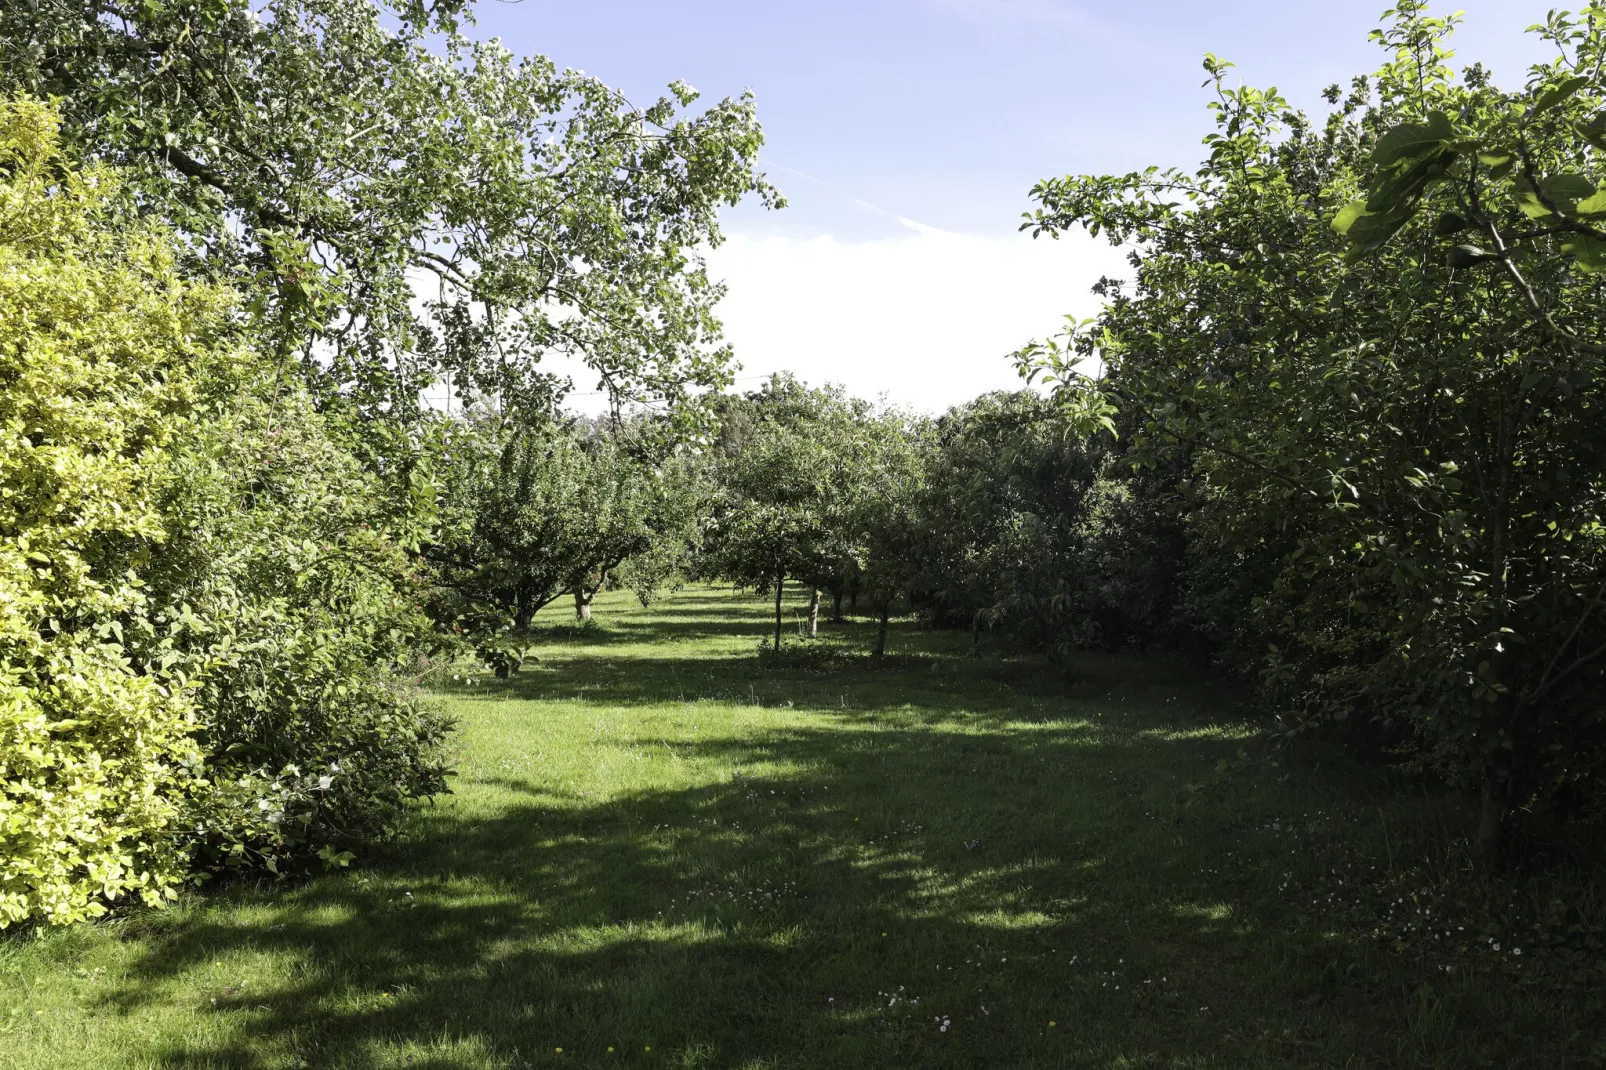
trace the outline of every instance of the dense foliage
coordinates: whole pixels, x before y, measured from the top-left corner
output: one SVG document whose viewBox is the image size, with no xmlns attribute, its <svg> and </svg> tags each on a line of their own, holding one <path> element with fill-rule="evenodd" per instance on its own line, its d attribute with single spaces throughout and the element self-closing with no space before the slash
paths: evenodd
<svg viewBox="0 0 1606 1070">
<path fill-rule="evenodd" d="M 444 791 L 444 720 L 422 701 L 413 682 L 420 656 L 442 645 L 419 606 L 427 589 L 410 548 L 432 527 L 433 501 L 426 486 L 402 508 L 389 500 L 384 482 L 363 468 L 298 389 L 286 388 L 275 397 L 263 383 L 220 400 L 167 468 L 160 498 L 167 534 L 145 577 L 183 631 L 174 648 L 194 676 L 209 788 L 197 802 L 186 834 L 200 864 L 278 868 L 284 859 L 317 851 L 325 860 L 344 861 L 356 847 L 393 833 L 407 800 Z"/>
<path fill-rule="evenodd" d="M 509 669 L 510 633 L 556 593 L 573 593 L 579 612 L 621 566 L 644 597 L 685 569 L 698 529 L 696 478 L 678 447 L 696 425 L 684 398 L 729 377 L 703 253 L 719 241 L 716 210 L 750 192 L 779 201 L 753 166 L 761 139 L 750 97 L 690 112 L 697 91 L 677 81 L 664 99 L 639 109 L 594 78 L 465 37 L 466 3 L 382 5 L 365 0 L 186 0 L 155 5 L 34 0 L 0 7 L 0 93 L 5 95 L 0 376 L 3 738 L 0 742 L 0 923 L 91 916 L 133 893 L 161 902 L 187 871 L 347 862 L 357 846 L 393 832 L 408 800 L 443 790 L 445 722 L 419 701 L 415 678 L 468 641 Z M 614 406 L 653 399 L 667 414 L 624 435 L 550 417 L 568 382 L 542 360 L 570 356 L 599 377 Z M 443 380 L 471 417 L 430 412 L 427 389 Z M 489 412 L 549 415 L 492 421 Z"/>
<path fill-rule="evenodd" d="M 181 281 L 159 233 L 110 234 L 95 224 L 110 176 L 72 171 L 61 158 L 55 117 L 40 103 L 0 101 L 0 927 L 35 916 L 59 923 L 102 913 L 105 901 L 131 894 L 159 902 L 182 875 L 185 864 L 172 832 L 186 797 L 202 780 L 192 682 L 173 662 L 174 631 L 141 582 L 140 567 L 164 536 L 156 488 L 167 455 L 196 414 L 199 380 L 234 359 L 224 328 L 227 294 Z"/>
<path fill-rule="evenodd" d="M 721 291 L 702 269 L 702 250 L 719 242 L 716 210 L 751 191 L 773 201 L 774 193 L 752 169 L 762 139 L 751 98 L 724 101 L 699 114 L 685 112 L 698 93 L 680 81 L 651 106 L 637 107 L 595 78 L 464 36 L 469 1 L 279 0 L 179 0 L 171 3 L 24 0 L 0 6 L 0 92 L 27 92 L 60 100 L 69 138 L 79 152 L 122 168 L 140 211 L 169 220 L 191 253 L 188 269 L 224 277 L 248 296 L 271 347 L 297 353 L 325 405 L 337 396 L 390 416 L 419 409 L 419 389 L 445 370 L 467 392 L 543 397 L 555 387 L 539 362 L 552 353 L 580 356 L 618 398 L 681 397 L 689 386 L 723 383 L 728 361 L 712 311 Z"/>
<path fill-rule="evenodd" d="M 1256 672 L 1267 697 L 1295 726 L 1331 724 L 1483 796 L 1480 851 L 1493 858 L 1511 813 L 1562 808 L 1596 814 L 1606 802 L 1606 709 L 1600 703 L 1606 621 L 1602 616 L 1606 438 L 1602 438 L 1602 241 L 1606 9 L 1593 4 L 1578 18 L 1555 14 L 1539 30 L 1558 50 L 1517 92 L 1499 90 L 1477 65 L 1454 79 L 1445 42 L 1454 24 L 1406 2 L 1376 36 L 1391 56 L 1377 77 L 1328 91 L 1337 111 L 1316 125 L 1273 93 L 1227 86 L 1225 62 L 1207 60 L 1217 93 L 1210 157 L 1199 169 L 1045 181 L 1030 226 L 1041 234 L 1083 225 L 1133 249 L 1134 283 L 1105 285 L 1110 304 L 1098 320 L 1022 356 L 1057 381 L 1068 413 L 1085 429 L 1109 421 L 1131 461 L 1170 474 L 1188 544 L 1187 609 L 1230 663 Z M 1076 362 L 1097 356 L 1104 365 L 1098 382 L 1077 375 Z"/>
<path fill-rule="evenodd" d="M 294 374 L 275 374 L 241 330 L 238 298 L 225 288 L 183 279 L 168 234 L 154 226 L 129 229 L 108 209 L 119 179 L 107 171 L 79 172 L 61 153 L 54 113 L 26 99 L 4 105 L 0 352 L 3 499 L 5 730 L 0 742 L 2 922 L 84 918 L 135 891 L 148 902 L 168 897 L 188 866 L 266 865 L 315 852 L 331 863 L 350 858 L 347 848 L 390 831 L 406 799 L 441 790 L 443 722 L 420 704 L 404 673 L 430 637 L 407 547 L 429 510 L 397 509 L 312 407 Z"/>
<path fill-rule="evenodd" d="M 1073 647 L 1117 648 L 1178 640 L 1173 624 L 1177 566 L 1181 548 L 1176 527 L 1152 480 L 1134 477 L 1103 442 L 1067 434 L 1055 405 L 1034 393 L 990 394 L 951 411 L 937 421 L 917 521 L 926 536 L 911 547 L 920 563 L 917 580 L 938 619 L 955 626 L 1000 629 L 1031 645 L 1057 652 Z"/>
</svg>

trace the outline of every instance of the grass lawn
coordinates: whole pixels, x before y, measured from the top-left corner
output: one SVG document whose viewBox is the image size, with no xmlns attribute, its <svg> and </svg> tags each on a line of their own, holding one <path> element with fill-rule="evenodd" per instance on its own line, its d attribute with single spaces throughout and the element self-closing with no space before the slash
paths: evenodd
<svg viewBox="0 0 1606 1070">
<path fill-rule="evenodd" d="M 541 660 L 512 681 L 466 680 L 441 697 L 461 720 L 455 794 L 420 808 L 409 834 L 346 871 L 299 883 L 237 884 L 105 923 L 0 937 L 0 1069 L 131 1068 L 910 1067 L 1606 1067 L 1606 912 L 1599 871 L 1561 870 L 1513 885 L 1470 877 L 1461 843 L 1471 809 L 1311 748 L 1273 765 L 1259 729 L 1188 671 L 1151 658 L 1086 656 L 1068 670 L 968 649 L 968 636 L 896 626 L 885 665 L 867 659 L 871 623 L 833 624 L 777 667 L 756 657 L 768 607 L 758 598 L 693 587 L 643 611 L 623 593 L 598 599 L 596 628 L 573 629 L 557 607 L 544 614 Z"/>
</svg>

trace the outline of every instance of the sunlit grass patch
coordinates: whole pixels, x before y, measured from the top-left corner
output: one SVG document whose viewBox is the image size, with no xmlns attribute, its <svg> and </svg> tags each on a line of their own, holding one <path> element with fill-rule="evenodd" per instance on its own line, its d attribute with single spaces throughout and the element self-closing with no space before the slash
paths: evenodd
<svg viewBox="0 0 1606 1070">
<path fill-rule="evenodd" d="M 598 599 L 596 627 L 577 629 L 550 611 L 536 662 L 511 681 L 458 682 L 442 694 L 462 724 L 454 794 L 419 808 L 407 837 L 344 871 L 297 884 L 234 885 L 189 896 L 176 908 L 80 929 L 0 939 L 0 1068 L 185 1067 L 506 1070 L 528 1067 L 1190 1067 L 1588 1065 L 1599 1043 L 1598 960 L 1569 950 L 1568 926 L 1600 924 L 1606 910 L 1589 874 L 1553 875 L 1503 893 L 1471 879 L 1450 841 L 1463 812 L 1458 800 L 1407 792 L 1377 772 L 1331 761 L 1272 765 L 1255 726 L 1174 665 L 1130 657 L 1078 657 L 1075 674 L 991 650 L 970 658 L 967 637 L 901 625 L 891 666 L 861 656 L 872 630 L 863 620 L 825 627 L 840 656 L 760 664 L 753 653 L 768 606 L 728 592 L 694 587 L 645 612 L 621 595 Z"/>
</svg>

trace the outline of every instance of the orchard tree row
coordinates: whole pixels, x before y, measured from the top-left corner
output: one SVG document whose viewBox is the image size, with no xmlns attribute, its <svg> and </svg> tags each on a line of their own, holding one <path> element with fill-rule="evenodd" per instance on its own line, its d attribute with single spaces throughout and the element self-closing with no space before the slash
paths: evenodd
<svg viewBox="0 0 1606 1070">
<path fill-rule="evenodd" d="M 232 870 L 346 864 L 364 845 L 393 832 L 409 800 L 444 790 L 447 723 L 420 698 L 420 674 L 474 648 L 506 667 L 508 635 L 559 593 L 586 600 L 628 558 L 635 577 L 675 565 L 653 557 L 653 534 L 684 523 L 673 480 L 686 396 L 724 386 L 730 374 L 702 252 L 718 243 L 717 209 L 750 194 L 778 203 L 754 164 L 762 138 L 750 97 L 698 108 L 689 85 L 639 107 L 596 79 L 467 38 L 465 0 L 28 0 L 0 5 L 0 925 L 81 920 L 128 901 L 165 902 L 181 884 Z M 591 368 L 616 407 L 649 402 L 670 415 L 613 436 L 552 416 L 567 383 L 545 370 L 559 356 Z M 444 382 L 468 407 L 447 416 L 426 403 Z"/>
<path fill-rule="evenodd" d="M 736 583 L 775 597 L 775 651 L 787 581 L 814 591 L 808 631 L 854 607 L 876 621 L 868 655 L 885 655 L 889 619 L 905 612 L 1057 656 L 1082 648 L 1183 649 L 1244 680 L 1289 737 L 1330 733 L 1479 799 L 1478 855 L 1492 866 L 1518 820 L 1606 817 L 1606 423 L 1602 423 L 1606 246 L 1606 7 L 1537 26 L 1556 58 L 1507 91 L 1478 66 L 1453 74 L 1445 20 L 1411 1 L 1386 15 L 1382 71 L 1329 91 L 1330 116 L 1313 122 L 1273 92 L 1231 86 L 1227 63 L 1208 59 L 1216 123 L 1200 168 L 1044 181 L 1025 227 L 1040 236 L 1084 227 L 1128 251 L 1132 278 L 1100 282 L 1105 312 L 1017 355 L 1048 391 L 990 395 L 931 419 L 778 376 L 752 395 L 734 396 L 703 252 L 719 242 L 717 210 L 748 195 L 780 203 L 755 166 L 762 138 L 749 97 L 698 110 L 690 86 L 640 108 L 595 79 L 467 37 L 465 4 L 318 0 L 25 0 L 0 7 L 0 922 L 74 921 L 229 870 L 338 865 L 396 828 L 408 801 L 444 790 L 447 725 L 420 696 L 423 674 L 467 656 L 511 676 L 539 637 L 535 614 L 563 599 L 583 621 L 604 585 L 654 593 L 690 577 Z M 610 405 L 602 418 L 566 416 L 559 356 L 593 370 Z"/>
<path fill-rule="evenodd" d="M 1206 60 L 1216 122 L 1199 168 L 1058 179 L 1039 184 L 1026 228 L 1042 236 L 1084 227 L 1129 250 L 1132 279 L 1102 282 L 1103 314 L 1019 355 L 1025 370 L 1051 383 L 1064 419 L 1117 454 L 1138 512 L 1156 517 L 1147 532 L 1181 549 L 1132 591 L 1168 592 L 1176 608 L 1160 624 L 1198 635 L 1222 663 L 1250 678 L 1290 733 L 1326 727 L 1480 798 L 1477 852 L 1492 864 L 1513 821 L 1567 816 L 1600 821 L 1606 800 L 1606 286 L 1606 6 L 1554 13 L 1532 29 L 1552 50 L 1518 88 L 1503 89 L 1476 63 L 1456 75 L 1448 42 L 1455 22 L 1405 0 L 1373 35 L 1388 57 L 1379 72 L 1327 90 L 1332 114 L 1313 122 L 1273 91 L 1233 86 L 1226 62 Z"/>
</svg>

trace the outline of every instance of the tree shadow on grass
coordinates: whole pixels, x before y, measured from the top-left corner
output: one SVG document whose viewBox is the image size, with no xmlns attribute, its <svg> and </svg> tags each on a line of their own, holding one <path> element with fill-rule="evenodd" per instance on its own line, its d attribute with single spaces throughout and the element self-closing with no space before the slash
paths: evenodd
<svg viewBox="0 0 1606 1070">
<path fill-rule="evenodd" d="M 473 687 L 457 686 L 444 693 L 463 698 L 582 702 L 611 707 L 654 705 L 707 701 L 825 711 L 896 711 L 909 706 L 925 723 L 956 716 L 978 724 L 1072 716 L 1110 716 L 1112 724 L 1126 711 L 1161 708 L 1169 721 L 1191 725 L 1244 721 L 1236 697 L 1224 689 L 1203 683 L 1185 669 L 1156 659 L 1090 655 L 1053 667 L 1034 657 L 972 657 L 967 646 L 920 642 L 918 634 L 905 643 L 906 651 L 879 658 L 845 643 L 801 645 L 777 659 L 744 653 L 680 657 L 610 656 L 605 647 L 582 656 L 557 656 L 530 663 L 510 680 L 479 679 Z"/>
<path fill-rule="evenodd" d="M 1320 883 L 1341 860 L 1382 851 L 1369 793 L 1312 772 L 1291 786 L 1263 767 L 1227 783 L 1216 772 L 1253 740 L 1225 697 L 1155 659 L 1082 657 L 1066 673 L 1030 659 L 971 659 L 963 637 L 902 629 L 898 658 L 845 657 L 823 666 L 744 657 L 629 657 L 587 648 L 471 694 L 624 707 L 706 701 L 789 708 L 803 715 L 768 730 L 675 741 L 676 755 L 706 774 L 690 786 L 595 799 L 484 761 L 459 786 L 492 804 L 422 807 L 407 838 L 360 871 L 262 891 L 236 887 L 183 917 L 145 916 L 133 971 L 107 998 L 108 1014 L 186 1002 L 214 1021 L 144 1058 L 171 1068 L 470 1068 L 554 1066 L 799 1067 L 1201 1067 L 1557 1065 L 1531 1038 L 1566 1034 L 1530 1005 L 1516 1010 L 1476 978 L 1457 988 L 1286 893 L 1292 873 Z M 208 965 L 247 958 L 279 963 L 266 990 L 207 987 Z M 665 744 L 649 733 L 622 731 L 597 743 L 612 760 Z M 676 635 L 655 623 L 638 642 Z"/>
<path fill-rule="evenodd" d="M 899 1066 L 980 1065 L 1062 1065 L 1084 1044 L 1049 1033 L 1046 1021 L 1099 1015 L 1102 1048 L 1112 1054 L 1162 1042 L 1178 1053 L 1209 1049 L 1212 1027 L 1181 1012 L 1187 986 L 1144 992 L 1112 1014 L 1093 970 L 1163 957 L 1174 939 L 1219 958 L 1240 935 L 1240 923 L 1179 911 L 1169 897 L 1122 898 L 1101 891 L 1112 863 L 1099 820 L 1081 825 L 1073 848 L 1062 830 L 1005 831 L 994 824 L 1034 800 L 1015 791 L 977 794 L 992 762 L 1029 757 L 1005 737 L 955 753 L 942 738 L 906 732 L 869 750 L 846 750 L 833 732 L 793 731 L 754 742 L 705 743 L 733 768 L 787 764 L 797 775 L 726 782 L 587 805 L 551 795 L 536 782 L 502 779 L 526 800 L 485 821 L 425 812 L 403 858 L 354 879 L 322 879 L 282 897 L 251 897 L 249 924 L 222 913 L 152 932 L 131 983 L 110 998 L 122 1012 L 172 993 L 190 970 L 242 952 L 295 959 L 294 981 L 271 991 L 199 993 L 233 1024 L 221 1037 L 160 1053 L 161 1065 L 265 1068 L 303 1059 L 315 1067 L 561 1065 L 558 1049 L 593 1066 L 611 1045 L 647 1066 L 649 1045 L 672 1065 Z M 865 784 L 901 783 L 896 811 L 878 806 Z M 1155 1035 L 1145 1015 L 1168 1008 L 1177 1020 Z M 1087 743 L 1069 738 L 1035 743 L 1042 754 Z M 933 1024 L 939 1014 L 962 1024 L 950 1035 Z"/>
<path fill-rule="evenodd" d="M 595 801 L 558 792 L 537 777 L 485 775 L 475 785 L 512 800 L 489 817 L 447 807 L 422 810 L 406 843 L 370 869 L 267 894 L 240 890 L 178 924 L 150 917 L 137 966 L 107 1008 L 125 1014 L 147 1003 L 193 1000 L 219 1027 L 153 1054 L 158 1065 L 183 1068 L 564 1066 L 821 1067 L 1275 1066 L 1394 1065 L 1412 1008 L 1396 999 L 1402 976 L 1380 976 L 1374 953 L 1356 939 L 1298 924 L 1273 891 L 1290 853 L 1283 838 L 1256 833 L 1276 801 L 1191 795 L 1184 780 L 1231 753 L 1231 740 L 1193 738 L 1186 717 L 1136 730 L 1071 721 L 1012 726 L 1001 708 L 963 732 L 910 720 L 879 728 L 858 714 L 820 710 L 820 723 L 748 737 L 698 739 L 688 749 L 733 774 L 704 784 Z M 210 963 L 246 955 L 291 962 L 268 991 L 199 990 L 192 979 Z M 652 740 L 618 738 L 620 753 Z"/>
</svg>

